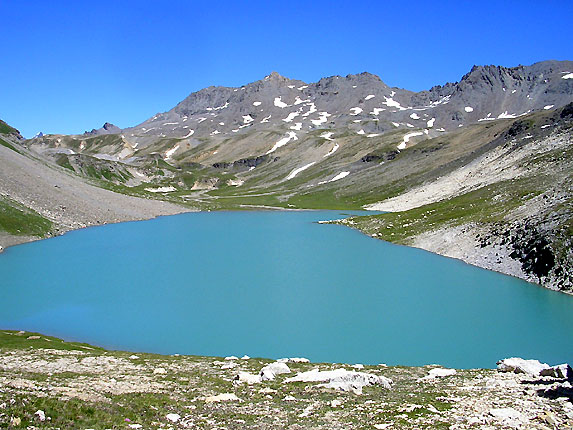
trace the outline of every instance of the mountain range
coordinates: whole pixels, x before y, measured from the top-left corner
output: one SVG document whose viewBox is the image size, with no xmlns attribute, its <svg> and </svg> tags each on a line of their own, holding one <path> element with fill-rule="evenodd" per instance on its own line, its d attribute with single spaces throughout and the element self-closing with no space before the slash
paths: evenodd
<svg viewBox="0 0 573 430">
<path fill-rule="evenodd" d="M 262 207 L 356 209 L 366 207 L 391 213 L 351 219 L 343 222 L 377 238 L 419 247 L 565 291 L 573 290 L 571 239 L 573 224 L 571 216 L 571 128 L 573 124 L 573 61 L 544 61 L 527 67 L 475 66 L 458 81 L 419 92 L 390 87 L 371 73 L 323 78 L 314 84 L 291 79 L 274 72 L 260 80 L 238 88 L 210 87 L 191 94 L 167 112 L 159 113 L 136 126 L 122 129 L 109 123 L 80 135 L 40 135 L 27 141 L 8 125 L 2 122 L 0 155 L 6 167 L 0 177 L 1 204 L 14 215 L 11 223 L 18 224 L 18 214 L 46 221 L 40 230 L 21 234 L 2 225 L 4 245 L 18 242 L 18 237 L 42 237 L 85 225 L 141 218 L 180 211 Z M 87 187 L 98 192 L 98 203 L 107 210 L 78 211 L 77 205 L 94 205 Z M 27 172 L 43 172 L 22 182 L 13 183 L 25 163 Z M 49 173 L 52 182 L 60 179 L 68 194 L 43 181 Z M 130 214 L 129 206 L 140 208 Z"/>
</svg>

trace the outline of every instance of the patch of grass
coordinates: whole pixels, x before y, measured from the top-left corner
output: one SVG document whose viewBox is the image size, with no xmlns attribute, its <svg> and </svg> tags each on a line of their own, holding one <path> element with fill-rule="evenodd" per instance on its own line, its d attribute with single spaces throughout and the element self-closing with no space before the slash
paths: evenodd
<svg viewBox="0 0 573 430">
<path fill-rule="evenodd" d="M 0 121 L 0 134 L 18 134 L 19 132 L 18 130 L 10 126 L 5 122 L 1 120 Z"/>
<path fill-rule="evenodd" d="M 9 143 L 2 139 L 0 139 L 0 145 L 4 146 L 14 151 L 19 152 L 13 145 Z"/>
<path fill-rule="evenodd" d="M 68 342 L 58 338 L 33 332 L 5 330 L 0 330 L 0 350 L 13 350 L 34 348 L 35 349 L 78 350 L 96 352 L 100 352 L 104 349 L 83 343 L 73 342 Z"/>
<path fill-rule="evenodd" d="M 5 197 L 0 197 L 0 229 L 14 235 L 22 235 L 44 237 L 52 231 L 53 223 L 36 212 L 12 200 Z"/>
<path fill-rule="evenodd" d="M 437 230 L 445 226 L 455 226 L 473 222 L 482 223 L 494 223 L 501 222 L 509 211 L 521 205 L 524 201 L 534 197 L 541 192 L 535 180 L 531 178 L 521 178 L 523 179 L 505 181 L 490 185 L 450 199 L 426 205 L 401 212 L 395 212 L 369 216 L 355 217 L 350 220 L 359 229 L 370 235 L 375 234 L 380 238 L 395 243 L 407 243 L 408 239 L 425 232 Z"/>
</svg>

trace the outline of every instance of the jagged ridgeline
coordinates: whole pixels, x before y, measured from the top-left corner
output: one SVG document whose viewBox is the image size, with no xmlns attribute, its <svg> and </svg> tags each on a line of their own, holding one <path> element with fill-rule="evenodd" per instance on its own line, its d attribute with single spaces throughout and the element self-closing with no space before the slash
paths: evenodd
<svg viewBox="0 0 573 430">
<path fill-rule="evenodd" d="M 109 123 L 82 135 L 42 135 L 26 141 L 13 134 L 6 142 L 22 152 L 21 156 L 54 166 L 69 177 L 121 194 L 167 201 L 195 209 L 213 209 L 263 207 L 356 209 L 366 206 L 394 213 L 352 220 L 353 225 L 378 238 L 420 247 L 566 291 L 572 289 L 571 260 L 571 136 L 573 89 L 573 61 L 549 61 L 511 68 L 496 66 L 476 66 L 459 81 L 419 92 L 390 87 L 370 73 L 329 77 L 312 84 L 290 79 L 273 72 L 261 80 L 238 88 L 210 87 L 191 94 L 168 112 L 160 113 L 134 127 L 121 129 Z M 57 218 L 12 192 L 5 194 L 59 226 Z M 79 219 L 85 225 L 111 221 L 103 213 L 96 219 Z"/>
</svg>

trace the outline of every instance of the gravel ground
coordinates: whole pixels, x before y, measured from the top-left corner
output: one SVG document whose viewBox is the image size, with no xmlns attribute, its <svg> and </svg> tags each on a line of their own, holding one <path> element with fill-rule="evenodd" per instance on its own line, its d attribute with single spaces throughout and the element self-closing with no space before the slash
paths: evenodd
<svg viewBox="0 0 573 430">
<path fill-rule="evenodd" d="M 573 393 L 570 382 L 563 378 L 499 372 L 491 369 L 446 370 L 436 365 L 419 367 L 353 366 L 344 364 L 287 362 L 291 373 L 277 375 L 274 380 L 239 384 L 236 378 L 240 371 L 255 374 L 272 361 L 258 358 L 228 359 L 213 357 L 174 356 L 105 351 L 82 346 L 66 350 L 53 349 L 63 346 L 60 340 L 29 333 L 1 332 L 4 337 L 19 337 L 22 342 L 18 349 L 0 346 L 0 427 L 55 428 L 130 428 L 273 429 L 277 428 L 300 429 L 470 429 L 526 428 L 531 429 L 570 429 L 573 424 Z M 389 389 L 380 385 L 365 386 L 362 394 L 321 387 L 312 382 L 286 382 L 287 377 L 314 369 L 325 371 L 339 369 L 354 370 L 393 380 Z M 41 342 L 47 342 L 55 348 L 35 348 Z M 442 375 L 432 377 L 432 371 Z"/>
<path fill-rule="evenodd" d="M 165 202 L 123 195 L 97 187 L 83 181 L 76 176 L 56 166 L 51 166 L 35 158 L 31 154 L 23 155 L 0 145 L 0 159 L 2 163 L 0 171 L 0 196 L 6 196 L 32 209 L 56 224 L 56 234 L 61 234 L 68 230 L 109 223 L 146 219 L 164 215 L 170 215 L 189 211 L 189 209 Z M 0 246 L 4 247 L 37 239 L 32 237 L 20 236 L 13 236 L 0 232 Z"/>
</svg>

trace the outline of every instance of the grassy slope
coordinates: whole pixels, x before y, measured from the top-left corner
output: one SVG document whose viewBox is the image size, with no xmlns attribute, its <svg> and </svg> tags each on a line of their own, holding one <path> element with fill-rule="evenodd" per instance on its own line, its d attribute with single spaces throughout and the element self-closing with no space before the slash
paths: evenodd
<svg viewBox="0 0 573 430">
<path fill-rule="evenodd" d="M 0 229 L 12 235 L 21 235 L 41 237 L 47 236 L 52 230 L 53 226 L 52 222 L 31 209 L 28 208 L 9 198 L 0 196 Z"/>
</svg>

